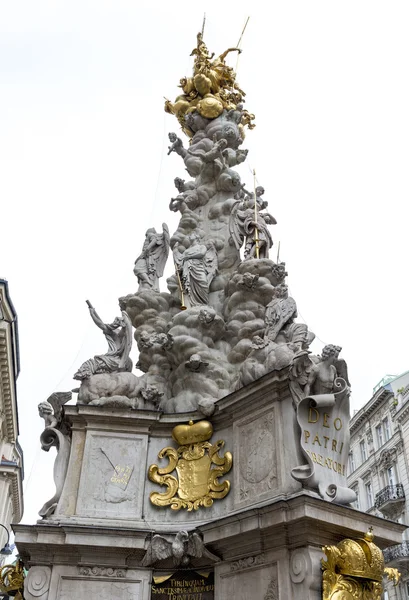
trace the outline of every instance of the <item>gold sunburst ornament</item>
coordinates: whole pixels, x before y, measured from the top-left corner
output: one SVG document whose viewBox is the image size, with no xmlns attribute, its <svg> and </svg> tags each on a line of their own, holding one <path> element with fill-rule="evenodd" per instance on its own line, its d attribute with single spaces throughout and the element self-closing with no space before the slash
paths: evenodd
<svg viewBox="0 0 409 600">
<path fill-rule="evenodd" d="M 169 463 L 166 467 L 160 468 L 154 464 L 149 467 L 148 476 L 151 481 L 168 487 L 165 493 L 154 492 L 150 493 L 150 500 L 154 505 L 162 507 L 169 506 L 175 511 L 185 507 L 188 511 L 197 510 L 200 506 L 207 507 L 212 506 L 214 499 L 222 499 L 227 495 L 230 489 L 230 481 L 218 482 L 219 477 L 229 472 L 232 466 L 232 453 L 226 452 L 223 457 L 219 455 L 219 451 L 224 447 L 225 442 L 221 439 L 212 445 L 209 441 L 213 433 L 213 427 L 209 421 L 201 421 L 194 424 L 191 420 L 188 425 L 177 425 L 172 432 L 172 437 L 179 444 L 179 448 L 167 447 L 161 450 L 158 455 L 160 459 L 167 458 Z M 176 470 L 177 477 L 170 474 Z"/>
</svg>

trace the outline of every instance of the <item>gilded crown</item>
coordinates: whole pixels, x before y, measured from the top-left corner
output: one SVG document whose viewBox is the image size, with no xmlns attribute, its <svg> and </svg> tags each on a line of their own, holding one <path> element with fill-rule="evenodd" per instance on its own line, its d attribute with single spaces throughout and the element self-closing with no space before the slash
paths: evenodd
<svg viewBox="0 0 409 600">
<path fill-rule="evenodd" d="M 196 423 L 190 420 L 188 425 L 178 425 L 173 429 L 172 434 L 173 439 L 180 445 L 189 445 L 206 441 L 210 439 L 213 433 L 213 428 L 211 423 L 207 421 L 200 421 Z"/>
<path fill-rule="evenodd" d="M 338 572 L 343 575 L 368 579 L 374 581 L 381 582 L 384 574 L 384 558 L 381 550 L 373 541 L 373 535 L 371 531 L 368 531 L 363 538 L 357 540 L 347 539 L 342 540 L 337 546 L 340 553 L 337 562 Z"/>
</svg>

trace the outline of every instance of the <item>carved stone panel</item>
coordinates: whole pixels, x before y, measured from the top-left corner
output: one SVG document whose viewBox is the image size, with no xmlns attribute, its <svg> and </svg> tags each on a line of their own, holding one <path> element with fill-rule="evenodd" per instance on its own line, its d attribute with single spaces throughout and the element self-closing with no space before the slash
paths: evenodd
<svg viewBox="0 0 409 600">
<path fill-rule="evenodd" d="M 111 600 L 115 597 L 115 600 L 141 600 L 142 596 L 142 587 L 141 582 L 123 581 L 105 579 L 103 580 L 87 580 L 83 579 L 77 580 L 69 578 L 61 578 L 57 600 L 71 600 L 75 598 L 79 600 Z"/>
<path fill-rule="evenodd" d="M 235 452 L 236 457 L 235 480 L 235 504 L 247 504 L 261 497 L 269 495 L 278 488 L 277 468 L 276 429 L 275 411 L 273 407 L 260 414 L 252 415 L 236 423 L 234 427 Z"/>
<path fill-rule="evenodd" d="M 251 568 L 244 568 L 241 570 L 233 569 L 228 573 L 222 574 L 219 581 L 220 589 L 218 593 L 218 598 L 234 598 L 234 600 L 280 600 L 278 584 L 277 565 L 275 564 L 256 565 L 252 564 Z"/>
<path fill-rule="evenodd" d="M 83 516 L 109 518 L 126 518 L 135 519 L 140 517 L 142 508 L 144 479 L 146 456 L 146 438 L 138 437 L 127 434 L 96 433 L 92 432 L 87 435 L 77 508 L 77 514 Z"/>
</svg>

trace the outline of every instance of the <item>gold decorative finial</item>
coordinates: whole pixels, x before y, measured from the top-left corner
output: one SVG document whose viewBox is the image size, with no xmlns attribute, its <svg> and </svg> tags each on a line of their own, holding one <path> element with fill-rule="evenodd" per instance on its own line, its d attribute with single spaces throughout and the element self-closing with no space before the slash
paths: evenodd
<svg viewBox="0 0 409 600">
<path fill-rule="evenodd" d="M 246 95 L 236 82 L 236 74 L 233 68 L 227 65 L 225 61 L 228 54 L 232 52 L 242 53 L 239 47 L 229 48 L 217 57 L 209 51 L 203 40 L 203 33 L 205 21 L 204 17 L 202 32 L 197 33 L 197 44 L 191 53 L 194 58 L 193 77 L 185 77 L 180 80 L 180 86 L 184 94 L 179 95 L 173 103 L 166 99 L 165 104 L 165 111 L 175 115 L 181 125 L 183 131 L 191 138 L 194 132 L 186 121 L 188 113 L 198 112 L 203 118 L 214 119 L 221 115 L 224 110 L 240 111 L 238 118 L 242 127 L 246 125 L 251 129 L 255 127 L 253 123 L 254 115 L 243 109 L 242 104 Z"/>
</svg>

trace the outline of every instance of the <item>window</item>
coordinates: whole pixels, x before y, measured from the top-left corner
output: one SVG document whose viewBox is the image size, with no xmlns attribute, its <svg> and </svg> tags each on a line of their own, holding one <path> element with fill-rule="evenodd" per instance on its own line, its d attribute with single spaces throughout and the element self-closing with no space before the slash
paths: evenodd
<svg viewBox="0 0 409 600">
<path fill-rule="evenodd" d="M 386 471 L 386 477 L 387 485 L 395 485 L 395 476 L 393 467 L 391 465 Z"/>
<path fill-rule="evenodd" d="M 363 439 L 360 443 L 361 460 L 363 464 L 367 459 L 366 447 L 365 442 Z"/>
<path fill-rule="evenodd" d="M 387 416 L 384 420 L 383 418 L 383 428 L 385 436 L 385 441 L 387 441 L 389 440 L 391 436 L 390 431 L 389 420 Z"/>
<path fill-rule="evenodd" d="M 355 465 L 353 452 L 351 451 L 349 454 L 349 469 L 350 473 L 353 473 L 355 470 Z"/>
<path fill-rule="evenodd" d="M 382 425 L 378 425 L 376 428 L 376 432 L 377 438 L 378 448 L 382 446 L 384 442 L 383 439 Z"/>
<path fill-rule="evenodd" d="M 367 508 L 368 510 L 373 507 L 374 504 L 373 499 L 373 495 L 372 486 L 371 482 L 367 482 L 365 486 L 366 490 Z"/>
</svg>

